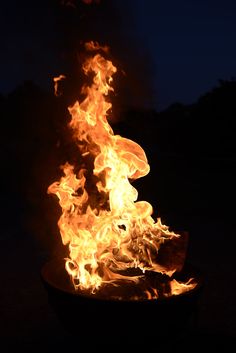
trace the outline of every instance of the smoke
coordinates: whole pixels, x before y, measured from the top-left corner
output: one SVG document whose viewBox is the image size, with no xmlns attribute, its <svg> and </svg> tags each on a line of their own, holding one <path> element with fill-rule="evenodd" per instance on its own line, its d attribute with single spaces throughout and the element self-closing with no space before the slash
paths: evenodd
<svg viewBox="0 0 236 353">
<path fill-rule="evenodd" d="M 97 3 L 98 3 L 101 1 L 99 0 L 82 0 L 84 3 L 89 4 L 94 3 L 92 2 Z"/>
<path fill-rule="evenodd" d="M 61 3 L 61 4 L 65 6 L 69 6 L 75 8 L 76 8 L 76 0 L 62 0 Z M 82 0 L 82 2 L 88 5 L 92 4 L 93 3 L 100 3 L 100 0 Z"/>
<path fill-rule="evenodd" d="M 113 98 L 113 110 L 114 120 L 118 119 L 122 112 L 130 108 L 141 109 L 152 107 L 153 93 L 154 92 L 152 79 L 153 77 L 151 57 L 149 54 L 147 46 L 139 36 L 136 30 L 138 25 L 133 5 L 129 2 L 121 2 L 117 0 L 72 0 L 68 1 L 63 1 L 59 15 L 58 22 L 58 27 L 60 31 L 61 41 L 61 56 L 63 59 L 63 72 L 65 72 L 67 79 L 67 89 L 68 103 L 72 105 L 77 98 L 84 78 L 81 73 L 81 68 L 83 60 L 84 43 L 90 41 L 95 41 L 102 45 L 107 45 L 110 49 L 110 59 L 118 69 L 118 74 L 114 77 L 115 83 L 115 94 Z"/>
</svg>

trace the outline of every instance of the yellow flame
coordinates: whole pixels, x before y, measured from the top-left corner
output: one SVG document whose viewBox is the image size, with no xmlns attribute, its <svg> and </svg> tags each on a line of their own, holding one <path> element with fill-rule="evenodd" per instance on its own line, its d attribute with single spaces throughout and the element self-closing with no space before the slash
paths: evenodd
<svg viewBox="0 0 236 353">
<path fill-rule="evenodd" d="M 83 159 L 83 163 L 78 174 L 74 172 L 74 167 L 68 163 L 62 166 L 64 174 L 60 180 L 49 186 L 48 192 L 57 195 L 62 210 L 62 214 L 58 223 L 63 243 L 69 245 L 69 256 L 66 260 L 66 269 L 72 278 L 75 288 L 88 289 L 94 292 L 100 288 L 103 283 L 108 283 L 124 278 L 137 282 L 141 274 L 148 270 L 159 272 L 171 276 L 176 270 L 176 266 L 162 264 L 158 259 L 158 251 L 165 242 L 180 237 L 163 224 L 159 218 L 156 223 L 152 217 L 152 207 L 147 201 L 138 201 L 138 192 L 129 181 L 148 175 L 150 168 L 144 150 L 136 143 L 119 135 L 115 135 L 107 120 L 108 111 L 112 108 L 111 103 L 107 101 L 107 97 L 112 88 L 113 75 L 118 71 L 111 61 L 107 60 L 99 53 L 86 59 L 83 68 L 86 75 L 94 74 L 91 86 L 84 86 L 81 91 L 86 96 L 82 102 L 77 101 L 69 109 L 71 116 L 70 126 L 73 130 L 76 143 Z M 86 44 L 86 48 L 91 52 L 98 50 L 107 51 L 107 47 L 101 47 L 97 43 L 91 42 Z M 132 268 L 140 269 L 140 275 L 129 277 L 125 276 L 122 272 Z M 154 297 L 158 298 L 158 293 L 154 289 Z"/>
</svg>

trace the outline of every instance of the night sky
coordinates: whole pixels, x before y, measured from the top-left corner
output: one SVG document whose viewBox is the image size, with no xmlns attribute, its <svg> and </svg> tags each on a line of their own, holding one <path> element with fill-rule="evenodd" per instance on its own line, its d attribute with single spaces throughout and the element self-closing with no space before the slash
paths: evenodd
<svg viewBox="0 0 236 353">
<path fill-rule="evenodd" d="M 98 14 L 92 24 L 88 20 L 88 25 L 94 27 L 92 31 L 88 29 L 89 34 L 100 33 L 98 40 L 106 41 L 114 54 L 125 67 L 127 76 L 133 83 L 131 90 L 134 102 L 160 110 L 177 101 L 187 104 L 195 102 L 202 95 L 217 85 L 219 79 L 230 79 L 236 76 L 236 49 L 235 45 L 236 25 L 236 4 L 234 0 L 186 0 L 170 1 L 148 0 L 108 1 L 104 0 L 99 4 L 85 5 L 88 9 L 86 14 L 89 19 L 89 11 L 95 13 L 99 7 Z M 52 89 L 52 77 L 63 72 L 68 64 L 65 52 L 66 41 L 65 37 L 73 31 L 65 28 L 72 26 L 66 20 L 62 21 L 63 12 L 76 12 L 78 17 L 74 19 L 73 28 L 78 24 L 77 32 L 79 41 L 81 27 L 84 34 L 86 30 L 86 23 L 83 19 L 84 12 L 69 5 L 79 1 L 23 1 L 1 2 L 0 19 L 1 43 L 0 92 L 4 94 L 8 93 L 25 80 L 32 80 L 43 88 Z M 69 44 L 76 51 L 77 42 L 73 41 Z"/>
</svg>

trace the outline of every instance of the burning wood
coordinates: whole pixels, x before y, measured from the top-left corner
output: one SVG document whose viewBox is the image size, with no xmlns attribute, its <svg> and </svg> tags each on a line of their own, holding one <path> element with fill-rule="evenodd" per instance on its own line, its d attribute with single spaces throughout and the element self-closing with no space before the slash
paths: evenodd
<svg viewBox="0 0 236 353">
<path fill-rule="evenodd" d="M 74 170 L 79 168 L 66 163 L 62 168 L 64 173 L 60 180 L 49 186 L 48 192 L 57 195 L 62 210 L 62 214 L 58 222 L 63 244 L 69 246 L 69 254 L 65 266 L 73 282 L 75 289 L 88 290 L 93 293 L 102 292 L 102 288 L 112 285 L 116 286 L 130 283 L 137 284 L 142 288 L 142 282 L 147 273 L 153 272 L 170 279 L 163 282 L 168 284 L 167 293 L 179 293 L 195 286 L 191 283 L 183 285 L 177 281 L 171 283 L 173 274 L 180 271 L 184 264 L 187 240 L 186 236 L 174 233 L 166 226 L 162 224 L 160 218 L 155 222 L 151 215 L 153 211 L 152 206 L 147 201 L 138 201 L 138 192 L 130 182 L 148 174 L 150 169 L 144 150 L 136 143 L 119 135 L 115 135 L 107 119 L 108 113 L 112 106 L 106 99 L 110 91 L 114 91 L 111 85 L 113 77 L 117 70 L 111 61 L 105 59 L 101 52 L 107 52 L 107 47 L 101 47 L 96 43 L 86 43 L 87 50 L 93 54 L 84 62 L 83 69 L 86 75 L 94 74 L 91 86 L 84 86 L 81 91 L 86 96 L 82 102 L 76 102 L 69 110 L 71 117 L 70 126 L 73 131 L 76 144 L 80 153 L 83 158 L 77 174 Z M 146 294 L 148 298 L 158 297 L 158 293 L 154 289 Z M 136 275 L 130 275 L 131 270 L 136 271 Z"/>
</svg>

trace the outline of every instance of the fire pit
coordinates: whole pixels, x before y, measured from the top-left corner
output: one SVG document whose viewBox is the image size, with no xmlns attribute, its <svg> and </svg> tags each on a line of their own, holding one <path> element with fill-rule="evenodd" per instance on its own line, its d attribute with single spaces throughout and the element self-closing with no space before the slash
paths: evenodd
<svg viewBox="0 0 236 353">
<path fill-rule="evenodd" d="M 132 292 L 135 291 L 130 285 L 120 287 L 122 291 L 113 289 L 109 292 L 109 288 L 100 294 L 87 294 L 75 289 L 65 269 L 63 260 L 57 259 L 53 259 L 44 265 L 41 272 L 41 277 L 48 294 L 49 303 L 54 310 L 65 329 L 69 332 L 79 335 L 85 335 L 92 331 L 94 335 L 109 335 L 109 337 L 114 337 L 122 332 L 128 334 L 129 336 L 140 332 L 141 335 L 151 335 L 155 334 L 155 337 L 174 336 L 185 332 L 197 328 L 198 305 L 203 285 L 203 276 L 201 272 L 193 266 L 189 264 L 185 264 L 183 270 L 175 277 L 184 282 L 188 278 L 193 278 L 196 284 L 194 288 L 181 294 L 152 299 L 132 298 Z M 160 277 L 156 274 L 147 274 L 146 281 L 147 288 L 150 283 L 160 282 Z M 120 298 L 121 291 L 124 295 L 125 299 Z"/>
</svg>

